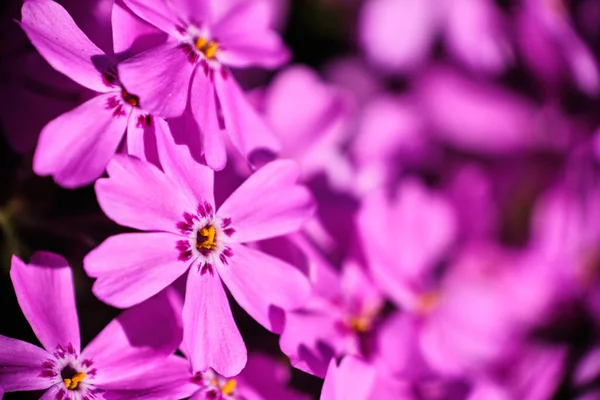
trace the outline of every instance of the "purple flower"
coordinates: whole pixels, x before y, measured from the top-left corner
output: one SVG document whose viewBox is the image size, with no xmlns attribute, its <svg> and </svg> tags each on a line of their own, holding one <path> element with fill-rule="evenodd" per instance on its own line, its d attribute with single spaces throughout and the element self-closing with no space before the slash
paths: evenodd
<svg viewBox="0 0 600 400">
<path fill-rule="evenodd" d="M 226 129 L 234 146 L 247 158 L 258 148 L 275 152 L 279 150 L 278 141 L 246 99 L 243 92 L 233 77 L 229 67 L 261 66 L 270 68 L 278 66 L 287 60 L 288 55 L 279 37 L 270 27 L 270 12 L 268 3 L 258 0 L 239 2 L 222 10 L 225 2 L 184 0 L 169 2 L 162 0 L 124 0 L 127 6 L 139 16 L 170 35 L 170 39 L 167 43 L 133 57 L 119 65 L 119 74 L 126 86 L 144 100 L 144 106 L 154 114 L 164 117 L 176 117 L 183 114 L 189 99 L 189 108 L 202 133 L 202 149 L 207 165 L 216 170 L 224 169 L 226 161 L 225 138 L 221 129 Z"/>
<path fill-rule="evenodd" d="M 297 164 L 290 161 L 275 161 L 264 166 L 247 180 L 216 210 L 213 195 L 213 170 L 194 161 L 185 145 L 175 145 L 170 135 L 159 136 L 159 154 L 164 173 L 151 164 L 131 157 L 117 155 L 106 168 L 110 177 L 96 181 L 96 193 L 101 207 L 110 218 L 123 225 L 151 232 L 121 234 L 109 238 L 85 257 L 84 265 L 88 275 L 98 278 L 92 290 L 101 300 L 118 307 L 128 307 L 144 300 L 163 289 L 188 270 L 186 299 L 183 310 L 184 336 L 195 372 L 212 368 L 222 375 L 231 376 L 239 373 L 246 361 L 245 346 L 233 320 L 223 286 L 223 282 L 241 306 L 262 325 L 274 331 L 281 331 L 282 316 L 277 307 L 287 309 L 300 305 L 309 292 L 308 281 L 299 271 L 284 262 L 242 244 L 296 231 L 313 212 L 312 198 L 307 189 L 295 183 L 299 173 Z"/>
<path fill-rule="evenodd" d="M 145 142 L 151 142 L 147 136 L 157 131 L 169 131 L 165 122 L 151 116 L 141 108 L 144 100 L 134 93 L 127 90 L 120 81 L 115 67 L 105 54 L 80 30 L 66 10 L 56 2 L 49 0 L 28 0 L 23 4 L 21 26 L 42 56 L 56 69 L 83 86 L 101 94 L 51 121 L 42 130 L 34 158 L 34 171 L 40 175 L 52 175 L 61 186 L 72 188 L 91 183 L 102 174 L 109 160 L 117 150 L 125 131 L 129 132 L 127 145 L 129 152 L 145 159 L 147 150 L 150 156 L 156 152 Z"/>
<path fill-rule="evenodd" d="M 295 367 L 320 377 L 324 376 L 331 358 L 349 355 L 365 356 L 363 349 L 366 336 L 372 332 L 383 304 L 383 299 L 379 292 L 359 265 L 354 262 L 345 262 L 340 275 L 318 255 L 314 250 L 310 250 L 312 254 L 307 254 L 313 267 L 310 274 L 313 278 L 313 296 L 303 308 L 286 313 L 286 325 L 280 340 L 280 345 L 283 352 L 290 357 L 291 362 Z"/>
<path fill-rule="evenodd" d="M 168 356 L 176 350 L 181 340 L 181 325 L 175 301 L 166 293 L 156 296 L 144 303 L 124 312 L 110 323 L 81 351 L 79 328 L 71 271 L 65 259 L 52 253 L 37 252 L 28 265 L 15 256 L 12 261 L 10 274 L 20 306 L 43 348 L 16 339 L 0 336 L 0 388 L 7 392 L 48 389 L 43 399 L 62 400 L 122 399 L 152 397 L 153 392 L 160 389 L 160 382 L 146 385 L 170 369 L 174 365 Z M 178 387 L 170 387 L 169 397 L 177 396 Z"/>
</svg>

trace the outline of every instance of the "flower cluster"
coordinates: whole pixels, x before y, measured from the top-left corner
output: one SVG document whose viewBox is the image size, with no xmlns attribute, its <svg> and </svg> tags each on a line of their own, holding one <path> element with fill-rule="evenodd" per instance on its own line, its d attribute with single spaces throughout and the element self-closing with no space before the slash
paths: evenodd
<svg viewBox="0 0 600 400">
<path fill-rule="evenodd" d="M 600 77 L 600 3 L 596 0 L 568 4 L 560 0 L 18 0 L 10 1 L 5 12 L 17 18 L 0 31 L 1 104 L 0 119 L 14 158 L 23 157 L 26 172 L 51 177 L 53 191 L 67 197 L 93 190 L 93 217 L 102 219 L 103 231 L 91 219 L 82 222 L 86 235 L 73 234 L 63 218 L 46 224 L 32 205 L 61 202 L 13 187 L 0 204 L 0 223 L 10 259 L 8 302 L 16 300 L 40 345 L 0 334 L 0 398 L 30 392 L 44 400 L 303 400 L 319 395 L 321 400 L 600 400 Z M 86 346 L 86 320 L 99 315 L 86 297 L 85 279 L 93 280 L 92 297 L 120 311 Z M 62 239 L 59 246 L 41 241 L 27 248 L 17 228 L 23 225 Z M 316 69 L 290 60 L 307 52 Z M 313 43 L 320 29 L 330 33 L 330 43 Z M 73 200 L 66 201 L 66 213 L 77 219 Z M 335 59 L 330 48 L 345 47 L 346 54 Z M 282 35 L 287 14 L 290 26 Z"/>
</svg>

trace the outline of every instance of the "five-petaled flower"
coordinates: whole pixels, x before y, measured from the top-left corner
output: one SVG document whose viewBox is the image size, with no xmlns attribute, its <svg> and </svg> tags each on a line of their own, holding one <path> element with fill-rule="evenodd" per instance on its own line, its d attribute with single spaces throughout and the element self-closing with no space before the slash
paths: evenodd
<svg viewBox="0 0 600 400">
<path fill-rule="evenodd" d="M 234 2 L 227 8 L 215 1 L 182 0 L 176 3 L 162 0 L 124 0 L 125 4 L 138 16 L 170 35 L 170 39 L 164 44 L 141 53 L 125 61 L 118 66 L 120 76 L 127 87 L 142 98 L 146 109 L 165 118 L 176 117 L 183 114 L 189 99 L 189 108 L 202 133 L 202 149 L 207 165 L 216 170 L 222 169 L 226 163 L 226 139 L 221 130 L 226 130 L 233 145 L 252 162 L 254 152 L 258 150 L 278 152 L 280 148 L 279 142 L 268 126 L 247 101 L 243 92 L 233 77 L 229 67 L 236 68 L 254 66 L 272 68 L 280 66 L 288 59 L 288 53 L 278 35 L 269 27 L 270 15 L 268 3 L 261 0 Z M 216 12 L 225 7 L 225 12 Z"/>
<path fill-rule="evenodd" d="M 158 137 L 160 162 L 165 172 L 151 164 L 129 156 L 116 156 L 107 167 L 109 178 L 99 179 L 96 184 L 97 197 L 104 212 L 119 224 L 150 232 L 122 234 L 110 237 L 85 257 L 84 266 L 89 275 L 97 279 L 92 290 L 101 300 L 118 307 L 130 307 L 159 292 L 188 270 L 186 297 L 183 310 L 184 334 L 194 372 L 212 368 L 221 375 L 232 376 L 240 372 L 246 361 L 245 345 L 233 320 L 222 283 L 226 285 L 237 302 L 258 322 L 272 331 L 280 332 L 283 324 L 282 310 L 291 309 L 301 304 L 309 294 L 308 280 L 296 269 L 285 262 L 242 244 L 293 232 L 301 226 L 313 211 L 312 197 L 308 189 L 296 183 L 300 170 L 295 162 L 283 160 L 271 162 L 253 174 L 215 211 L 213 191 L 213 171 L 192 158 L 186 145 L 176 145 L 169 134 Z"/>
</svg>

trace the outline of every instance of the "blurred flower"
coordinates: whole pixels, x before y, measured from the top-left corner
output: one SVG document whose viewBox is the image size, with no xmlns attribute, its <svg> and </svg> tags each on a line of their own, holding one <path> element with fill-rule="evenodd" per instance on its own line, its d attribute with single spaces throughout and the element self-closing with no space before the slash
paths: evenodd
<svg viewBox="0 0 600 400">
<path fill-rule="evenodd" d="M 334 358 L 330 362 L 320 398 L 322 400 L 343 400 L 348 399 L 365 400 L 369 398 L 368 396 L 374 383 L 375 375 L 375 371 L 370 365 L 359 359 L 351 356 L 343 358 L 339 365 Z"/>
</svg>

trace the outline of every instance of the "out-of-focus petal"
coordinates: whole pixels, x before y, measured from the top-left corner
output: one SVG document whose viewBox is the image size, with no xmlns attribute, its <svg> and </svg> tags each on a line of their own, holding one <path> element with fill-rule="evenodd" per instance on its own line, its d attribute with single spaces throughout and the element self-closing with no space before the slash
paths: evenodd
<svg viewBox="0 0 600 400">
<path fill-rule="evenodd" d="M 143 52 L 124 61 L 118 65 L 119 77 L 127 91 L 139 97 L 141 107 L 152 114 L 166 118 L 177 117 L 183 113 L 187 103 L 190 81 L 195 65 L 189 61 L 188 56 L 175 42 L 170 41 L 162 45 Z"/>
<path fill-rule="evenodd" d="M 230 217 L 235 231 L 231 239 L 238 242 L 254 241 L 293 232 L 299 228 L 312 214 L 314 207 L 311 194 L 305 187 L 295 184 L 299 171 L 298 166 L 295 162 L 287 160 L 279 160 L 270 163 L 260 169 L 248 178 L 222 205 L 217 213 L 222 217 Z"/>
<path fill-rule="evenodd" d="M 438 29 L 437 14 L 444 5 L 428 0 L 372 0 L 365 3 L 361 11 L 359 25 L 360 45 L 370 61 L 388 72 L 400 72 L 410 70 L 421 64 L 429 53 L 431 45 Z"/>
<path fill-rule="evenodd" d="M 245 366 L 247 359 L 247 352 L 243 339 L 233 319 L 228 301 L 219 276 L 208 273 L 201 275 L 199 271 L 191 270 L 188 276 L 185 302 L 183 311 L 184 331 L 184 340 L 194 372 L 205 371 L 211 368 L 221 375 L 228 377 L 237 375 Z"/>
<path fill-rule="evenodd" d="M 228 265 L 217 265 L 219 274 L 235 299 L 254 319 L 266 328 L 277 333 L 281 333 L 283 323 L 281 310 L 286 311 L 302 305 L 310 294 L 309 282 L 301 272 L 292 266 L 274 257 L 242 245 L 232 247 L 233 255 Z"/>
<path fill-rule="evenodd" d="M 84 267 L 89 276 L 97 278 L 93 288 L 94 294 L 103 301 L 115 307 L 126 308 L 139 303 L 149 298 L 168 286 L 186 271 L 189 265 L 185 262 L 179 260 L 179 250 L 175 247 L 180 236 L 170 233 L 127 233 L 110 237 L 89 253 L 84 259 Z"/>
<path fill-rule="evenodd" d="M 355 357 L 349 356 L 343 358 L 339 366 L 336 363 L 336 359 L 331 359 L 323 387 L 320 400 L 343 400 L 347 399 L 360 400 L 364 400 L 368 399 L 374 384 L 376 375 L 375 370 L 371 365 Z"/>
<path fill-rule="evenodd" d="M 266 124 L 264 120 L 252 106 L 248 101 L 245 95 L 228 70 L 225 78 L 221 72 L 214 75 L 214 80 L 219 101 L 220 102 L 226 129 L 234 146 L 248 161 L 252 165 L 257 164 L 259 160 L 255 160 L 256 156 L 265 153 L 277 154 L 280 150 L 280 143 L 276 136 Z"/>
<path fill-rule="evenodd" d="M 102 74 L 110 63 L 103 51 L 98 48 L 77 26 L 66 10 L 57 2 L 49 0 L 24 1 L 22 9 L 22 18 L 21 25 L 36 48 L 42 55 L 54 68 L 85 87 L 98 92 L 105 92 L 111 88 L 103 80 Z"/>
<path fill-rule="evenodd" d="M 79 326 L 75 299 L 72 273 L 67 261 L 59 255 L 47 252 L 36 252 L 28 265 L 17 257 L 13 255 L 10 274 L 19 304 L 34 332 L 44 347 L 51 353 L 59 346 L 66 348 L 71 345 L 77 355 L 80 350 L 80 341 Z"/>
<path fill-rule="evenodd" d="M 52 378 L 42 376 L 43 369 L 42 364 L 51 357 L 50 353 L 32 344 L 0 335 L 0 386 L 1 390 L 8 392 L 16 391 L 39 390 L 50 387 L 52 383 Z"/>
<path fill-rule="evenodd" d="M 151 164 L 129 156 L 116 155 L 106 168 L 110 178 L 103 178 L 98 180 L 95 185 L 98 201 L 105 214 L 119 224 L 142 230 L 154 230 L 170 232 L 177 232 L 177 222 L 182 221 L 184 212 L 195 212 L 198 203 L 192 202 L 179 187 L 168 179 L 158 168 Z"/>
<path fill-rule="evenodd" d="M 147 370 L 149 365 L 162 362 L 180 346 L 183 335 L 181 316 L 181 301 L 177 298 L 178 294 L 167 289 L 142 303 L 123 312 L 109 323 L 92 341 L 82 352 L 82 357 L 93 360 L 94 366 L 98 371 L 94 379 L 95 383 L 102 385 L 139 375 L 140 371 Z"/>
<path fill-rule="evenodd" d="M 115 93 L 107 93 L 95 97 L 78 107 L 64 114 L 49 122 L 41 132 L 34 158 L 33 167 L 35 172 L 40 175 L 53 175 L 57 183 L 65 187 L 72 188 L 89 184 L 99 177 L 103 172 L 108 162 L 115 152 L 126 130 L 128 115 L 124 113 L 117 113 L 109 105 L 116 95 Z"/>
</svg>

